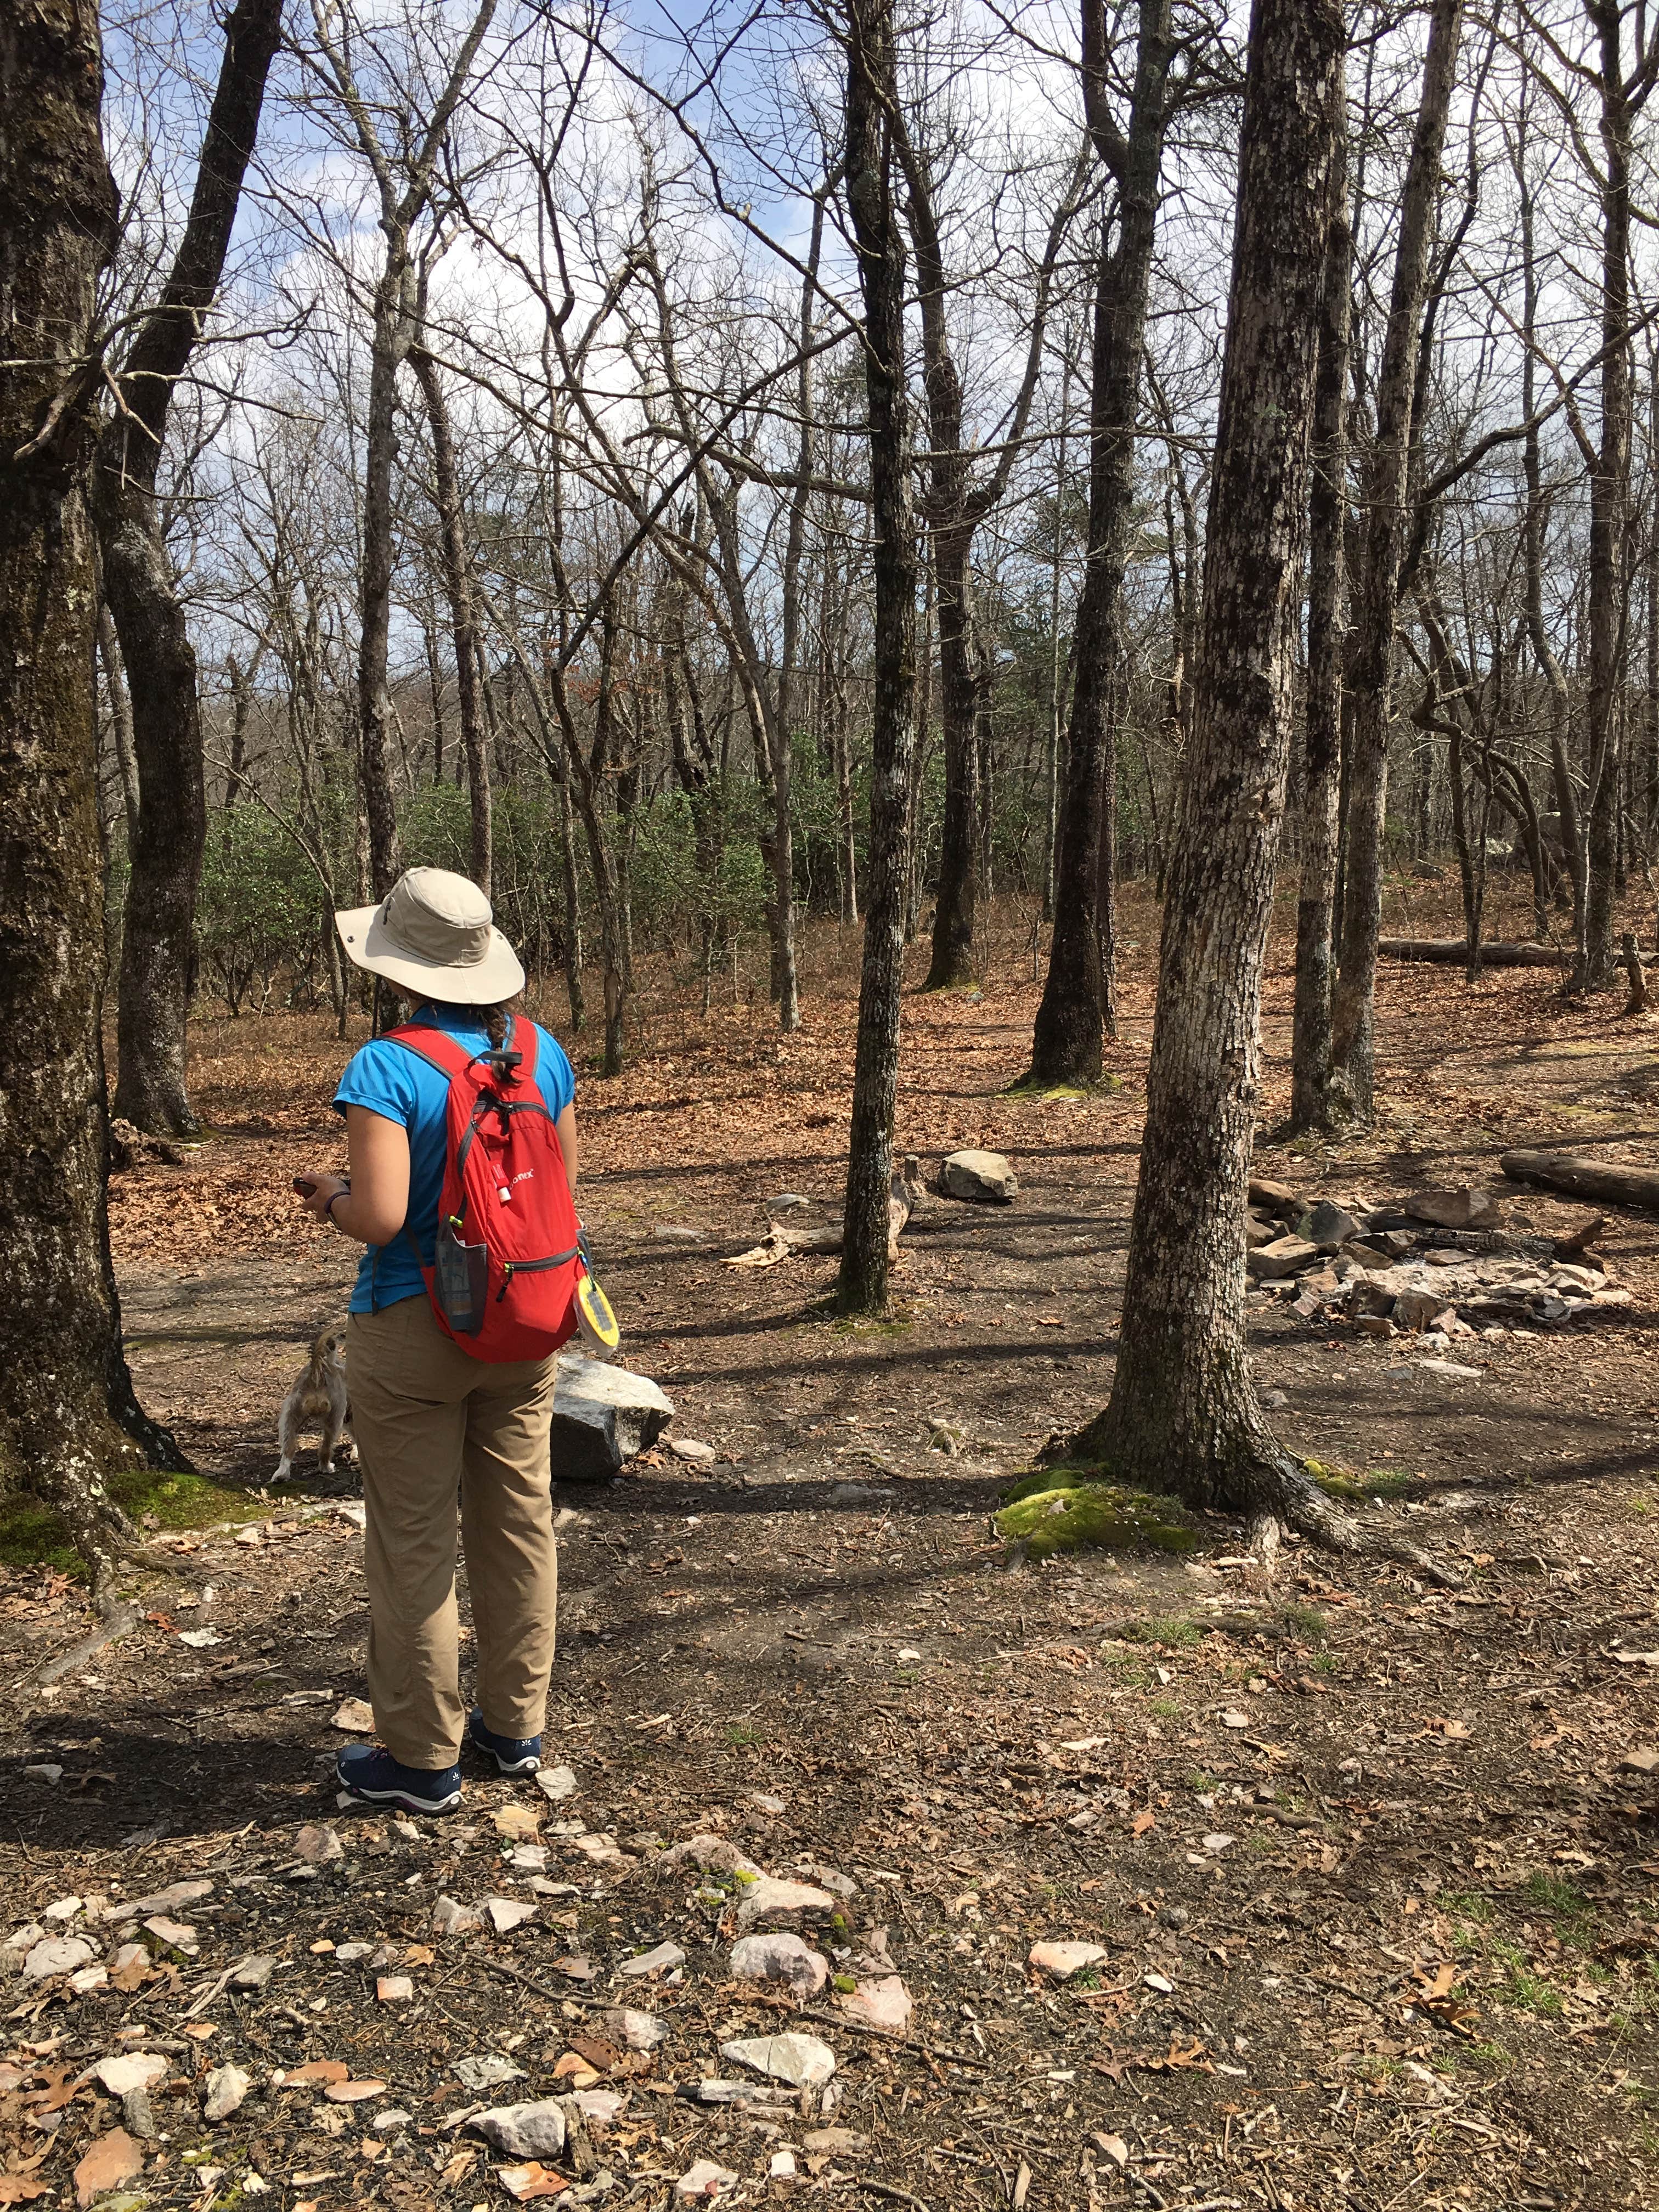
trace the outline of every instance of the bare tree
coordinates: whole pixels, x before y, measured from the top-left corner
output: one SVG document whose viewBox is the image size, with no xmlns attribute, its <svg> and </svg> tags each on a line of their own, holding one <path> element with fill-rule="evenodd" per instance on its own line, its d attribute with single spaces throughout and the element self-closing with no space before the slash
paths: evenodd
<svg viewBox="0 0 1659 2212">
<path fill-rule="evenodd" d="M 179 1465 L 176 1445 L 139 1412 L 125 1364 L 106 1224 L 106 1167 L 108 1139 L 100 1017 L 104 966 L 102 868 L 96 795 L 95 562 L 88 486 L 108 331 L 94 325 L 97 282 L 115 238 L 117 199 L 100 138 L 101 60 L 96 13 L 69 0 L 0 13 L 0 1138 L 8 1164 L 7 1230 L 0 1243 L 0 1492 L 27 1490 L 58 1510 L 106 1596 L 120 1545 L 133 1533 L 108 1491 L 112 1474 L 145 1462 Z"/>
</svg>

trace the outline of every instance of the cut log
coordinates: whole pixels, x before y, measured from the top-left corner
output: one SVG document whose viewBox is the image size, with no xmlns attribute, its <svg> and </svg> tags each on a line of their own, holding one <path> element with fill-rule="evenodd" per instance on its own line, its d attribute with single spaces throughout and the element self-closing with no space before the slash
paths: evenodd
<svg viewBox="0 0 1659 2212">
<path fill-rule="evenodd" d="M 1584 1199 L 1624 1205 L 1659 1213 L 1659 1170 L 1607 1164 L 1573 1155 L 1538 1151 L 1511 1151 L 1500 1156 L 1501 1171 L 1511 1180 L 1534 1184 Z"/>
</svg>

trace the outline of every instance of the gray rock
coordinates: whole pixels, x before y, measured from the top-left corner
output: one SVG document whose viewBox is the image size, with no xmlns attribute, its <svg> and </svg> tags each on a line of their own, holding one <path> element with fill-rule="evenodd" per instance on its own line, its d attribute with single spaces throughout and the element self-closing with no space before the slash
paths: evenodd
<svg viewBox="0 0 1659 2212">
<path fill-rule="evenodd" d="M 659 1240 L 680 1244 L 700 1244 L 705 1241 L 704 1233 L 689 1226 L 672 1224 L 659 1227 L 657 1232 Z"/>
<path fill-rule="evenodd" d="M 233 1973 L 232 1983 L 238 1989 L 258 1991 L 266 1988 L 279 1961 L 273 1954 L 254 1954 L 244 1960 Z"/>
<path fill-rule="evenodd" d="M 1413 1332 L 1425 1330 L 1444 1310 L 1444 1301 L 1436 1291 L 1412 1287 L 1402 1291 L 1394 1300 L 1392 1319 L 1403 1329 Z"/>
<path fill-rule="evenodd" d="M 433 1931 L 441 1936 L 471 1933 L 483 1928 L 483 1917 L 475 1908 L 463 1905 L 447 1894 L 441 1894 L 434 1904 L 430 1921 Z"/>
<path fill-rule="evenodd" d="M 1279 1279 L 1300 1273 L 1319 1257 L 1316 1246 L 1306 1240 L 1294 1236 L 1285 1236 L 1247 1253 L 1247 1266 L 1250 1275 L 1256 1280 Z"/>
<path fill-rule="evenodd" d="M 562 1802 L 576 1794 L 579 1786 L 576 1776 L 568 1765 L 560 1765 L 550 1768 L 544 1767 L 537 1771 L 534 1779 L 546 1798 L 552 1803 Z"/>
<path fill-rule="evenodd" d="M 375 2115 L 371 2124 L 372 2130 L 375 2134 L 386 2135 L 402 2132 L 412 2124 L 412 2116 L 406 2111 L 394 2106 L 383 2108 Z"/>
<path fill-rule="evenodd" d="M 551 1423 L 552 1463 L 555 1480 L 602 1480 L 615 1475 L 625 1462 L 652 1447 L 674 1414 L 674 1406 L 654 1382 L 617 1366 L 568 1352 L 560 1358 Z"/>
<path fill-rule="evenodd" d="M 827 1960 L 794 1933 L 776 1933 L 742 1936 L 733 1946 L 729 1960 L 732 1974 L 738 1979 L 783 1984 L 803 2002 L 817 1995 L 826 1984 L 830 1971 Z"/>
<path fill-rule="evenodd" d="M 1285 1408 L 1289 1403 L 1288 1394 L 1278 1389 L 1269 1389 L 1261 1394 L 1260 1401 L 1264 1409 L 1277 1411 Z"/>
<path fill-rule="evenodd" d="M 1248 1188 L 1248 1202 L 1250 1206 L 1263 1213 L 1291 1219 L 1297 1219 L 1304 1210 L 1305 1202 L 1295 1188 L 1285 1183 L 1262 1178 L 1251 1177 Z"/>
<path fill-rule="evenodd" d="M 1358 1224 L 1343 1208 L 1328 1200 L 1320 1200 L 1298 1224 L 1298 1233 L 1324 1250 L 1329 1251 L 1341 1246 L 1358 1233 Z"/>
<path fill-rule="evenodd" d="M 1413 1219 L 1448 1229 L 1486 1228 L 1496 1226 L 1501 1218 L 1501 1205 L 1494 1193 L 1472 1186 L 1455 1188 L 1439 1188 L 1411 1194 L 1403 1201 L 1403 1211 Z"/>
<path fill-rule="evenodd" d="M 751 1878 L 759 1878 L 763 1871 L 728 1838 L 702 1832 L 664 1851 L 657 1862 L 659 1869 L 675 1870 L 689 1865 L 705 1872 L 723 1875 L 742 1874 Z"/>
<path fill-rule="evenodd" d="M 140 1920 L 153 1913 L 169 1913 L 211 1895 L 216 1885 L 211 1879 L 198 1878 L 176 1881 L 160 1891 L 129 1902 L 123 1901 L 117 1910 L 121 1916 Z"/>
<path fill-rule="evenodd" d="M 558 2157 L 564 2149 L 566 2133 L 565 2116 L 557 2100 L 548 2099 L 537 2101 L 494 2108 L 475 2116 L 469 2124 L 499 2151 L 520 2159 Z"/>
<path fill-rule="evenodd" d="M 463 2057 L 452 2062 L 452 2069 L 465 2087 L 477 2093 L 515 2080 L 526 2078 L 525 2071 L 509 2058 L 498 2053 L 485 2053 Z"/>
<path fill-rule="evenodd" d="M 1011 1203 L 1018 1194 L 1018 1181 L 1006 1157 L 999 1153 L 971 1148 L 953 1152 L 944 1159 L 940 1184 L 945 1195 L 974 1202 Z"/>
<path fill-rule="evenodd" d="M 1261 1219 L 1253 1212 L 1247 1214 L 1246 1225 L 1247 1249 L 1255 1249 L 1275 1241 L 1284 1233 L 1281 1223 Z"/>
</svg>

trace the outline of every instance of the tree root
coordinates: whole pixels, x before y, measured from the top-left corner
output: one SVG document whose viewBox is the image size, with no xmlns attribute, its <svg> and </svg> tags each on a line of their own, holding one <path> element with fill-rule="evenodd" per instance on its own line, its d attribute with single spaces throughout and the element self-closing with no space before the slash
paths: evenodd
<svg viewBox="0 0 1659 2212">
<path fill-rule="evenodd" d="M 141 1616 L 136 1607 L 106 1593 L 94 1599 L 100 1624 L 24 1680 L 27 1685 L 37 1688 L 49 1686 L 76 1671 L 107 1646 L 131 1633 L 138 1626 Z"/>
<path fill-rule="evenodd" d="M 1432 1557 L 1401 1536 L 1367 1529 L 1323 1493 L 1298 1462 L 1291 1462 L 1295 1472 L 1287 1484 L 1282 1516 L 1285 1525 L 1322 1547 L 1350 1557 L 1382 1556 L 1411 1566 L 1424 1579 L 1440 1588 L 1459 1588 L 1462 1578 L 1439 1565 Z M 1272 1559 L 1258 1550 L 1258 1531 L 1265 1522 L 1277 1525 L 1278 1516 L 1263 1514 L 1251 1523 L 1251 1545 L 1271 1572 Z"/>
</svg>

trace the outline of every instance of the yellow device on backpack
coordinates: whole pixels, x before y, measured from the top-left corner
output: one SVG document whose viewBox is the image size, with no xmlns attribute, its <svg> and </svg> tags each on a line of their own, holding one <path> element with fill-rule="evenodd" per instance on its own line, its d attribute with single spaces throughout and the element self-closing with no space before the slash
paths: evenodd
<svg viewBox="0 0 1659 2212">
<path fill-rule="evenodd" d="M 575 1297 L 579 1333 L 586 1349 L 602 1355 L 613 1354 L 620 1346 L 620 1327 L 609 1301 L 594 1273 L 585 1235 L 579 1242 L 583 1269 L 577 1280 Z"/>
</svg>

